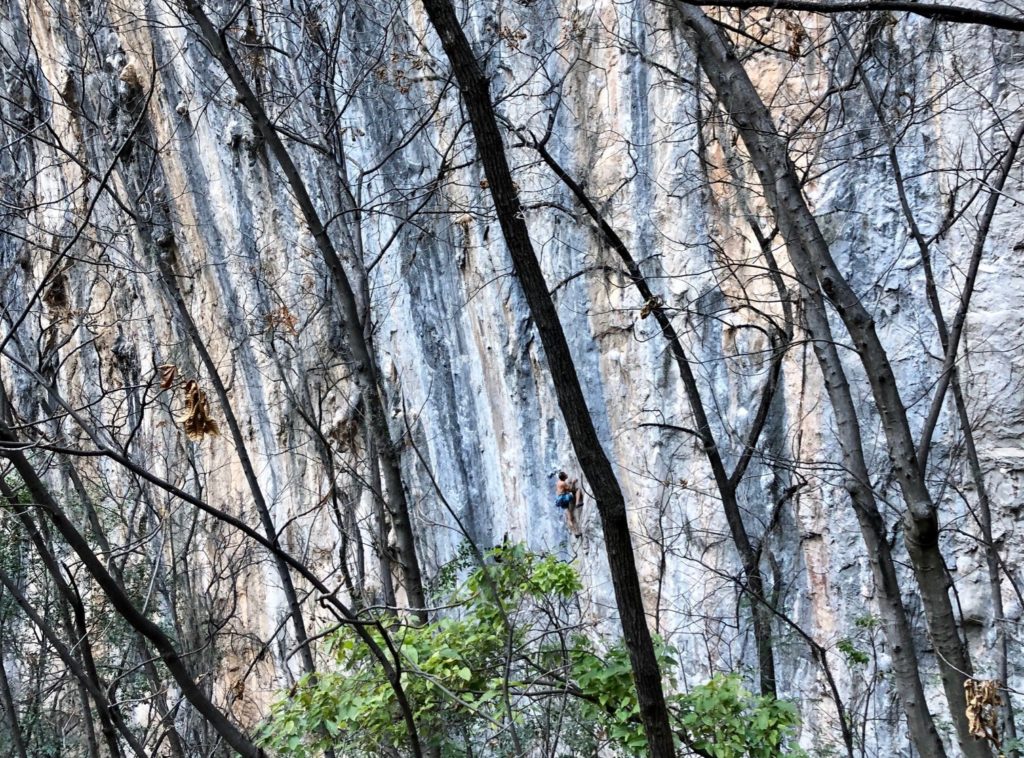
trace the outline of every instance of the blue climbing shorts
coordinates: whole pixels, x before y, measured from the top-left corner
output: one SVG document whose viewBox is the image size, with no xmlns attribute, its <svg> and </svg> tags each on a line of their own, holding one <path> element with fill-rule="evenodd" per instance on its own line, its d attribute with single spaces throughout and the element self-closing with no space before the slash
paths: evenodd
<svg viewBox="0 0 1024 758">
<path fill-rule="evenodd" d="M 570 492 L 566 492 L 557 496 L 555 502 L 556 506 L 562 509 L 568 508 L 575 502 L 575 495 Z"/>
</svg>

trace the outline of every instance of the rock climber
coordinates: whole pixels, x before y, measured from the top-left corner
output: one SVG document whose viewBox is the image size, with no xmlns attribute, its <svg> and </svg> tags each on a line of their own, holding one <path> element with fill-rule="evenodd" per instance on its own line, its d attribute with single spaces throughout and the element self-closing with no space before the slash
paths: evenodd
<svg viewBox="0 0 1024 758">
<path fill-rule="evenodd" d="M 575 517 L 576 510 L 582 505 L 583 495 L 577 479 L 569 479 L 568 474 L 559 470 L 555 486 L 556 494 L 555 505 L 565 511 L 567 525 L 571 533 L 577 538 L 581 537 L 582 533 Z"/>
</svg>

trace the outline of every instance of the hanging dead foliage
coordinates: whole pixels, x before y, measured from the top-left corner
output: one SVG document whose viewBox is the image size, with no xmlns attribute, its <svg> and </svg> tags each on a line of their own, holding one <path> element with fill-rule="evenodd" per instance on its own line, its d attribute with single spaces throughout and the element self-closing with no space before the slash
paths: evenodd
<svg viewBox="0 0 1024 758">
<path fill-rule="evenodd" d="M 200 441 L 207 435 L 218 435 L 220 432 L 218 424 L 209 415 L 209 408 L 205 393 L 200 390 L 198 383 L 194 380 L 189 380 L 185 385 L 185 414 L 179 420 L 190 440 Z"/>
<path fill-rule="evenodd" d="M 654 296 L 647 300 L 640 312 L 640 318 L 645 319 L 655 310 L 662 306 L 662 299 L 658 296 Z"/>
<path fill-rule="evenodd" d="M 298 336 L 298 332 L 296 328 L 298 320 L 284 304 L 281 307 L 268 313 L 266 317 L 268 325 L 271 329 L 288 331 L 292 336 Z"/>
<path fill-rule="evenodd" d="M 157 367 L 160 374 L 160 383 L 159 385 L 161 390 L 166 390 L 171 388 L 177 373 L 177 367 L 173 364 L 164 364 Z"/>
<path fill-rule="evenodd" d="M 1001 747 L 998 729 L 998 709 L 1002 704 L 1002 700 L 998 690 L 998 682 L 991 680 L 985 680 L 965 679 L 964 688 L 967 702 L 966 711 L 969 730 L 972 736 L 989 741 L 997 750 Z"/>
</svg>

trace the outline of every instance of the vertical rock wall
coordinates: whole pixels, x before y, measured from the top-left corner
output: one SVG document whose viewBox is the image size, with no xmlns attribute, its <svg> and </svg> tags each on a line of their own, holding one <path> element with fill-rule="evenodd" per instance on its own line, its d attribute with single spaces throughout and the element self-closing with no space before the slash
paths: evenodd
<svg viewBox="0 0 1024 758">
<path fill-rule="evenodd" d="M 2 381 L 22 419 L 84 445 L 87 435 L 73 423 L 51 420 L 50 381 L 100 435 L 113 434 L 149 470 L 256 524 L 250 496 L 228 437 L 191 442 L 180 431 L 181 396 L 156 390 L 155 366 L 171 363 L 209 390 L 209 379 L 171 302 L 180 291 L 226 386 L 273 514 L 293 552 L 310 557 L 340 586 L 342 564 L 376 584 L 364 431 L 327 277 L 288 188 L 222 73 L 173 4 L 22 1 L 0 9 L 4 202 L 0 257 L 4 336 L 27 309 L 4 353 Z M 468 536 L 486 547 L 507 538 L 575 559 L 585 578 L 589 621 L 613 632 L 614 604 L 594 509 L 583 510 L 585 537 L 573 544 L 551 499 L 555 471 L 576 469 L 543 354 L 505 252 L 453 86 L 420 6 L 364 4 L 343 9 L 258 7 L 237 15 L 230 32 L 252 42 L 237 55 L 283 131 L 369 313 L 409 487 L 421 559 L 430 578 Z M 463 15 L 510 125 L 539 139 L 587 190 L 673 310 L 728 465 L 738 459 L 770 364 L 767 327 L 784 316 L 748 219 L 753 218 L 784 265 L 786 256 L 739 146 L 664 7 L 655 3 L 472 2 Z M 738 564 L 676 371 L 661 337 L 617 262 L 566 189 L 510 131 L 510 152 L 530 225 L 594 419 L 627 495 L 642 579 L 659 633 L 683 651 L 682 683 L 755 664 L 745 605 L 737 597 Z M 725 17 L 775 47 L 746 61 L 783 130 L 794 129 L 793 152 L 839 265 L 873 312 L 918 428 L 942 359 L 918 255 L 900 210 L 878 120 L 863 90 L 845 91 L 854 60 L 826 19 L 777 12 Z M 739 496 L 772 587 L 789 619 L 827 648 L 848 702 L 868 721 L 868 754 L 905 750 L 873 616 L 871 575 L 843 483 L 832 418 L 813 356 L 798 331 L 783 365 L 782 384 Z M 916 221 L 928 235 L 982 183 L 1020 117 L 1024 56 L 1020 35 L 883 16 L 842 22 L 888 109 Z M 1011 575 L 1019 571 L 1022 401 L 1020 168 L 1012 172 L 989 238 L 960 363 L 996 514 L 996 539 Z M 163 527 L 174 534 L 152 547 L 150 571 L 164 584 L 157 558 L 168 550 L 198 550 L 189 580 L 239 630 L 273 638 L 286 608 L 272 565 L 235 534 L 173 500 L 133 505 L 135 479 L 97 459 L 88 484 L 112 516 L 112 540 L 123 545 Z M 933 454 L 950 567 L 979 673 L 991 675 L 993 620 L 960 434 L 946 413 Z M 835 717 L 801 634 L 779 622 L 780 694 L 799 700 L 808 744 L 835 736 Z M 856 355 L 845 350 L 868 441 L 867 452 L 899 555 L 901 504 Z M 947 314 L 954 311 L 982 199 L 933 244 L 933 261 Z M 277 634 L 257 687 L 239 700 L 256 719 L 267 692 L 294 676 L 287 638 Z M 852 664 L 835 645 L 844 640 L 873 654 L 869 667 Z M 223 584 L 220 568 L 242 560 L 242 582 Z M 1019 596 L 1006 583 L 1007 617 L 1020 620 Z M 335 103 L 316 84 L 326 70 L 334 80 Z M 839 93 L 823 111 L 811 107 L 831 88 Z M 920 622 L 910 574 L 904 596 Z M 344 126 L 340 139 L 324 136 L 327 123 Z M 338 33 L 335 47 L 318 48 L 330 29 Z"/>
</svg>

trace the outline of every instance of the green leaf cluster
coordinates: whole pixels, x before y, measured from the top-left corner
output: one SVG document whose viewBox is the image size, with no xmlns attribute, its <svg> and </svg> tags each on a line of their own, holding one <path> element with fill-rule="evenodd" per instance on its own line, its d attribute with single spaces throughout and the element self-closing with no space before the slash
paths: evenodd
<svg viewBox="0 0 1024 758">
<path fill-rule="evenodd" d="M 846 638 L 842 638 L 836 645 L 837 649 L 843 654 L 847 661 L 848 665 L 852 665 L 863 666 L 870 662 L 870 656 L 864 651 L 858 648 L 852 639 Z"/>
<path fill-rule="evenodd" d="M 801 753 L 791 746 L 799 720 L 795 709 L 791 704 L 768 697 L 757 696 L 745 689 L 738 674 L 718 675 L 684 693 L 669 694 L 667 698 L 676 734 L 685 747 L 694 752 L 714 758 L 776 758 L 783 755 L 797 756 Z M 577 650 L 574 657 L 573 675 L 583 698 L 585 716 L 601 726 L 621 752 L 630 755 L 645 755 L 647 745 L 639 715 L 639 709 L 628 654 L 621 642 L 601 657 L 583 649 Z M 661 671 L 669 672 L 676 668 L 675 651 L 656 638 Z"/>
<path fill-rule="evenodd" d="M 403 688 L 410 702 L 421 741 L 444 756 L 512 755 L 512 729 L 526 749 L 543 746 L 549 754 L 575 755 L 605 752 L 639 756 L 647 750 L 628 653 L 620 641 L 610 644 L 581 633 L 577 596 L 582 587 L 578 574 L 569 563 L 530 552 L 519 544 L 492 549 L 446 599 L 455 612 L 420 626 L 395 625 L 372 632 L 383 649 L 393 648 Z M 347 756 L 403 755 L 409 752 L 406 726 L 394 692 L 377 662 L 350 628 L 344 627 L 328 636 L 333 663 L 314 678 L 306 677 L 276 700 L 260 735 L 264 746 L 281 755 L 302 758 L 320 756 L 328 746 Z M 745 691 L 738 676 L 717 676 L 685 693 L 670 695 L 669 701 L 681 747 L 715 758 L 765 758 L 786 755 L 798 720 L 791 705 Z M 676 670 L 675 651 L 658 641 L 658 652 L 664 672 Z"/>
<path fill-rule="evenodd" d="M 715 676 L 706 683 L 693 688 L 687 693 L 673 698 L 678 720 L 689 736 L 689 743 L 707 755 L 716 758 L 774 758 L 781 755 L 797 756 L 802 752 L 790 745 L 798 720 L 796 709 L 792 704 L 769 697 L 757 696 L 745 689 L 738 674 Z"/>
</svg>

